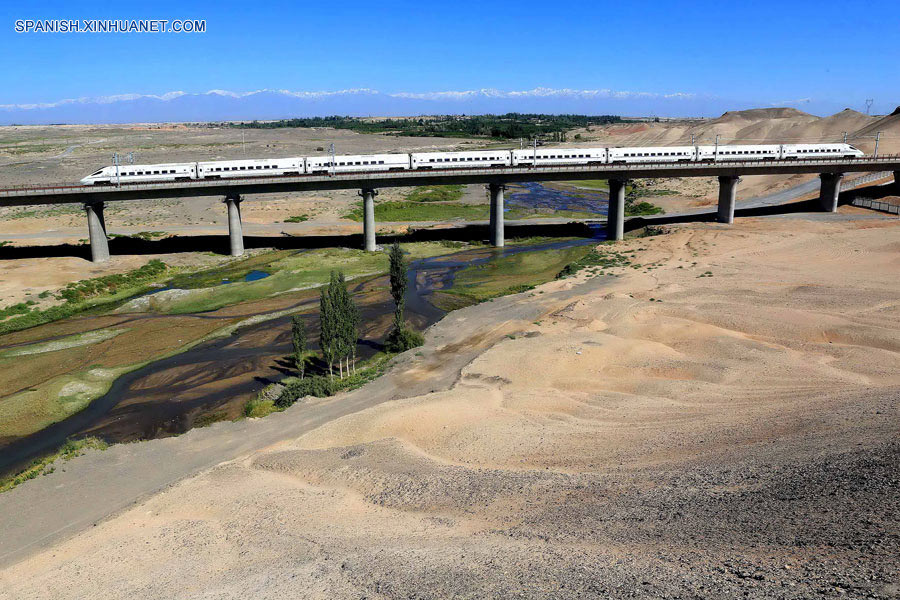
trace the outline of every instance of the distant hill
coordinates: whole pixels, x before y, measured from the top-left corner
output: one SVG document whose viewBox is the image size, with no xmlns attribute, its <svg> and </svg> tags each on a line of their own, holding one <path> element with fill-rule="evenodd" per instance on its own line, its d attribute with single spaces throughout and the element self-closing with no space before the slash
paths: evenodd
<svg viewBox="0 0 900 600">
<path fill-rule="evenodd" d="M 816 119 L 819 118 L 796 109 L 788 107 L 775 107 L 771 108 L 764 108 L 750 109 L 738 111 L 729 111 L 723 114 L 717 121 L 720 122 L 726 122 L 739 119 L 752 121 L 774 119 L 801 119 L 803 118 Z"/>
<path fill-rule="evenodd" d="M 881 139 L 879 143 L 879 154 L 892 153 L 900 153 L 900 106 L 889 115 L 882 117 L 869 117 L 871 122 L 855 132 L 855 136 L 860 138 L 864 141 L 856 144 L 867 152 L 874 150 L 874 138 L 877 133 L 881 132 Z"/>
<path fill-rule="evenodd" d="M 225 90 L 212 90 L 202 93 L 171 92 L 163 94 L 126 94 L 96 98 L 78 98 L 38 104 L 0 104 L 0 125 L 65 123 L 70 124 L 158 122 L 198 122 L 232 120 L 268 120 L 336 115 L 349 116 L 395 116 L 481 114 L 502 114 L 510 112 L 560 114 L 604 114 L 682 117 L 715 115 L 741 104 L 727 99 L 697 94 L 629 92 L 601 89 L 590 90 L 537 88 L 519 91 L 506 91 L 491 89 L 427 92 L 385 92 L 362 88 L 323 92 L 279 90 L 268 89 L 237 93 Z M 791 108 L 765 108 L 724 113 L 719 120 L 793 119 L 804 113 Z M 820 106 L 822 113 L 830 112 L 831 107 Z"/>
</svg>

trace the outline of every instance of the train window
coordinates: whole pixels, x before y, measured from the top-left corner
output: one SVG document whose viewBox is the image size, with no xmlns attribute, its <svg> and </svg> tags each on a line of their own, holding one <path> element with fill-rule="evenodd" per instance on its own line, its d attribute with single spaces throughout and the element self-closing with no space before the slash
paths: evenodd
<svg viewBox="0 0 900 600">
<path fill-rule="evenodd" d="M 385 161 L 378 161 L 378 164 L 385 164 Z"/>
</svg>

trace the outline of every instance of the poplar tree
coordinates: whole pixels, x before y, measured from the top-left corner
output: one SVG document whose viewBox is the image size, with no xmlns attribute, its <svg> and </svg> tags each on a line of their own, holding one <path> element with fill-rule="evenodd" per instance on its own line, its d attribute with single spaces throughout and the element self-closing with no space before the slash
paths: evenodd
<svg viewBox="0 0 900 600">
<path fill-rule="evenodd" d="M 329 376 L 333 378 L 333 366 L 336 356 L 335 316 L 330 293 L 330 284 L 321 290 L 320 295 L 320 349 L 324 360 L 328 366 L 329 372 Z"/>
<path fill-rule="evenodd" d="M 338 362 L 340 375 L 343 379 L 345 367 L 349 375 L 351 358 L 355 362 L 357 341 L 359 336 L 360 313 L 347 289 L 344 274 L 339 271 L 332 271 L 329 284 L 321 291 L 320 309 L 321 327 L 320 342 L 324 358 L 329 365 L 329 374 L 333 373 L 332 368 L 334 361 Z"/>
<path fill-rule="evenodd" d="M 293 315 L 291 321 L 291 332 L 293 351 L 293 358 L 301 379 L 304 377 L 307 358 L 307 331 L 305 322 L 302 317 L 298 315 Z"/>
<path fill-rule="evenodd" d="M 423 336 L 407 326 L 404 319 L 405 299 L 408 284 L 407 275 L 407 265 L 399 243 L 395 242 L 392 246 L 389 254 L 390 264 L 390 280 L 391 294 L 395 304 L 394 320 L 393 327 L 386 338 L 385 343 L 386 349 L 391 352 L 402 352 L 414 347 L 421 346 L 424 342 Z"/>
<path fill-rule="evenodd" d="M 391 247 L 389 255 L 390 265 L 390 282 L 391 294 L 395 304 L 394 324 L 395 328 L 402 328 L 403 324 L 403 316 L 405 304 L 405 296 L 407 288 L 407 266 L 399 242 L 395 241 Z"/>
<path fill-rule="evenodd" d="M 343 327 L 345 348 L 347 352 L 348 363 L 347 367 L 349 375 L 350 369 L 350 359 L 355 369 L 357 342 L 359 338 L 359 328 L 361 321 L 361 315 L 359 310 L 346 287 L 342 272 L 340 277 L 343 312 Z"/>
</svg>

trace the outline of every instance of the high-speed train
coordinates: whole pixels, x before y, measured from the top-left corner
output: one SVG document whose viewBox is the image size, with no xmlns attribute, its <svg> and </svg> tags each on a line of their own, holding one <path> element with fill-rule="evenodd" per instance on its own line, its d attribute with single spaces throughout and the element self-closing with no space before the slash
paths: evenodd
<svg viewBox="0 0 900 600">
<path fill-rule="evenodd" d="M 536 148 L 516 150 L 493 150 L 399 154 L 347 155 L 156 164 L 107 166 L 81 179 L 81 184 L 94 185 L 209 179 L 219 179 L 310 174 L 329 174 L 347 172 L 393 171 L 509 167 L 624 164 L 633 163 L 755 161 L 861 157 L 865 154 L 851 145 L 842 143 L 824 144 L 745 145 L 581 148 Z"/>
</svg>

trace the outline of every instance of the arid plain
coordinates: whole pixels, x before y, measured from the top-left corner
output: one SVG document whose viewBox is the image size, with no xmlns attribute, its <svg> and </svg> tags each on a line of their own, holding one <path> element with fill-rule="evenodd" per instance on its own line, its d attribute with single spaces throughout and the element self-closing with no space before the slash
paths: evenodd
<svg viewBox="0 0 900 600">
<path fill-rule="evenodd" d="M 896 597 L 898 586 L 898 439 L 900 387 L 900 221 L 844 207 L 839 214 L 739 220 L 733 227 L 701 224 L 672 227 L 667 234 L 623 242 L 641 266 L 617 277 L 580 276 L 453 313 L 429 330 L 426 350 L 386 376 L 398 388 L 396 398 L 186 479 L 105 522 L 3 571 L 0 598 L 164 597 L 625 597 Z M 445 389 L 403 398 L 404 381 L 428 380 L 444 359 L 464 347 L 478 351 Z M 191 435 L 170 441 L 173 460 L 191 449 Z M 282 416 L 301 415 L 308 407 L 300 403 Z"/>
<path fill-rule="evenodd" d="M 162 455 L 183 474 L 129 506 L 76 531 L 59 535 L 0 572 L 0 598 L 285 598 L 601 597 L 712 598 L 897 597 L 900 593 L 900 276 L 900 219 L 844 205 L 836 214 L 805 213 L 737 220 L 733 226 L 703 223 L 666 226 L 661 234 L 619 243 L 632 264 L 600 273 L 597 269 L 453 312 L 426 331 L 426 347 L 403 356 L 380 380 L 341 397 L 301 402 L 281 414 L 240 424 L 222 423 L 175 438 L 83 455 L 64 471 L 37 479 L 7 493 L 6 508 L 36 495 L 76 493 L 73 476 L 103 470 L 110 453 L 141 472 Z M 251 452 L 223 451 L 221 463 L 196 473 L 190 458 L 238 435 L 251 439 L 271 422 L 287 431 L 308 415 L 344 405 L 356 408 L 293 436 L 271 437 Z M 686 182 L 685 194 L 667 197 L 671 210 L 710 203 L 702 182 Z M 750 196 L 795 185 L 796 181 L 762 179 L 747 185 Z M 669 131 L 680 124 L 640 124 L 621 137 L 640 143 L 647 131 Z M 178 203 L 158 209 L 164 224 L 184 219 Z M 313 200 L 297 197 L 283 213 L 309 209 Z M 864 128 L 875 121 L 857 113 L 842 116 Z"/>
</svg>

